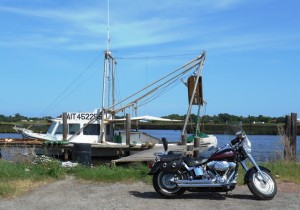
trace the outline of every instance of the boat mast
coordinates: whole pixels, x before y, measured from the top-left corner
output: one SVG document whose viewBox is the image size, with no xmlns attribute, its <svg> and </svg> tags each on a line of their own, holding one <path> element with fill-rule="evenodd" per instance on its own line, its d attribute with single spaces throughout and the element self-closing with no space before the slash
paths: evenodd
<svg viewBox="0 0 300 210">
<path fill-rule="evenodd" d="M 110 46 L 110 30 L 109 32 L 110 26 L 110 21 L 109 4 L 109 0 L 107 0 L 107 41 L 106 39 L 107 43 L 106 50 L 104 53 L 105 59 L 104 64 L 103 81 L 102 98 L 102 109 L 106 108 L 105 107 L 105 102 L 106 82 L 106 78 L 109 78 L 110 72 L 110 61 L 111 57 Z"/>
<path fill-rule="evenodd" d="M 115 68 L 116 62 L 114 58 L 112 56 L 110 50 L 110 21 L 109 4 L 109 0 L 107 0 L 107 43 L 106 49 L 104 53 L 104 65 L 103 76 L 102 97 L 101 118 L 100 133 L 99 137 L 98 142 L 105 142 L 105 137 L 104 139 L 105 134 L 104 121 L 108 114 L 110 108 L 114 109 L 115 105 Z M 110 102 L 112 101 L 112 107 L 110 103 Z M 111 95 L 112 99 L 109 99 Z M 107 88 L 107 84 L 108 82 L 108 86 Z"/>
</svg>

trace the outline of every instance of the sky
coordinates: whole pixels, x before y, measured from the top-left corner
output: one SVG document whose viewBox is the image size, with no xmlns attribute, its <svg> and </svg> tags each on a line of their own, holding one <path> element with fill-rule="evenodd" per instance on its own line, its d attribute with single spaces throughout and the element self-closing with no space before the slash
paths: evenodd
<svg viewBox="0 0 300 210">
<path fill-rule="evenodd" d="M 122 99 L 181 66 L 206 51 L 206 58 L 202 72 L 204 99 L 208 104 L 200 110 L 202 114 L 214 115 L 225 113 L 242 116 L 255 116 L 262 115 L 274 117 L 284 116 L 293 112 L 300 114 L 299 82 L 300 78 L 300 0 L 199 0 L 195 1 L 177 0 L 133 0 L 129 1 L 119 0 L 110 0 L 108 13 L 108 1 L 92 0 L 87 1 L 33 0 L 0 0 L 0 89 L 1 93 L 0 106 L 0 114 L 11 115 L 18 113 L 25 116 L 37 117 L 50 116 L 56 117 L 63 112 L 89 112 L 102 106 L 102 83 L 104 60 L 104 52 L 107 48 L 107 34 L 109 21 L 110 51 L 117 61 L 116 69 L 117 101 Z M 146 115 L 163 116 L 171 114 L 186 114 L 188 105 L 187 89 L 183 83 L 179 83 L 163 95 L 138 109 L 138 115 Z M 133 113 L 132 108 L 125 112 Z"/>
</svg>

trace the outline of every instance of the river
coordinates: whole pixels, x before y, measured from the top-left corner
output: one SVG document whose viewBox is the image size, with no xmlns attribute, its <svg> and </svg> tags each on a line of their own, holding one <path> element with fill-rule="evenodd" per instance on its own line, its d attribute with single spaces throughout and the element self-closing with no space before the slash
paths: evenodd
<svg viewBox="0 0 300 210">
<path fill-rule="evenodd" d="M 283 152 L 284 148 L 281 136 L 275 135 L 247 135 L 252 144 L 252 153 L 254 157 L 257 161 L 261 161 L 265 162 L 266 161 L 275 160 L 279 159 L 283 157 Z M 164 136 L 170 142 L 178 142 L 181 137 L 181 130 L 141 130 L 147 133 L 160 139 Z M 224 145 L 230 142 L 234 137 L 233 135 L 226 135 L 216 134 L 218 142 L 218 146 Z M 0 138 L 22 138 L 21 134 L 9 133 L 0 133 Z M 297 136 L 297 160 L 300 160 L 300 136 Z"/>
<path fill-rule="evenodd" d="M 252 144 L 252 154 L 257 161 L 264 161 L 262 162 L 283 158 L 283 154 L 284 148 L 282 137 L 278 135 L 247 135 Z M 170 142 L 178 142 L 181 137 L 181 130 L 143 130 L 143 131 L 160 139 L 164 136 Z M 217 137 L 219 147 L 225 145 L 235 138 L 235 136 L 231 135 L 216 134 L 215 136 Z M 297 145 L 296 147 L 297 151 L 297 160 L 300 160 L 300 136 L 297 136 Z"/>
</svg>

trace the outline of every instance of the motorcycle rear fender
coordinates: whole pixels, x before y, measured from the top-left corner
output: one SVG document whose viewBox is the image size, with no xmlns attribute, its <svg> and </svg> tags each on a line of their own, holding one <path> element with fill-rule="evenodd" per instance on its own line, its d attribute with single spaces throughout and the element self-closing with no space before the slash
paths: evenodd
<svg viewBox="0 0 300 210">
<path fill-rule="evenodd" d="M 159 171 L 161 162 L 156 162 L 152 167 L 149 173 L 147 174 L 149 175 L 153 175 L 157 173 Z"/>
<path fill-rule="evenodd" d="M 253 167 L 247 171 L 244 178 L 244 184 L 248 183 L 250 180 L 250 174 L 253 172 L 257 172 L 257 169 L 254 167 Z M 266 171 L 271 172 L 268 168 L 261 166 L 259 166 L 260 169 Z"/>
</svg>

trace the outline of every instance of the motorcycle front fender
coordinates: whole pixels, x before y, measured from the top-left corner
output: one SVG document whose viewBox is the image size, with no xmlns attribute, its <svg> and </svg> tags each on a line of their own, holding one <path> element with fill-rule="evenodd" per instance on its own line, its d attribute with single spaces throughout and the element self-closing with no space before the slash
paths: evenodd
<svg viewBox="0 0 300 210">
<path fill-rule="evenodd" d="M 250 176 L 249 176 L 253 170 L 253 172 L 257 172 L 257 169 L 254 167 L 253 167 L 247 171 L 244 178 L 244 184 L 248 183 L 250 180 Z M 271 172 L 268 168 L 261 166 L 259 166 L 260 169 L 266 171 Z"/>
<path fill-rule="evenodd" d="M 147 174 L 149 175 L 153 175 L 157 173 L 159 171 L 160 167 L 160 162 L 156 162 L 152 167 L 149 173 Z"/>
</svg>

